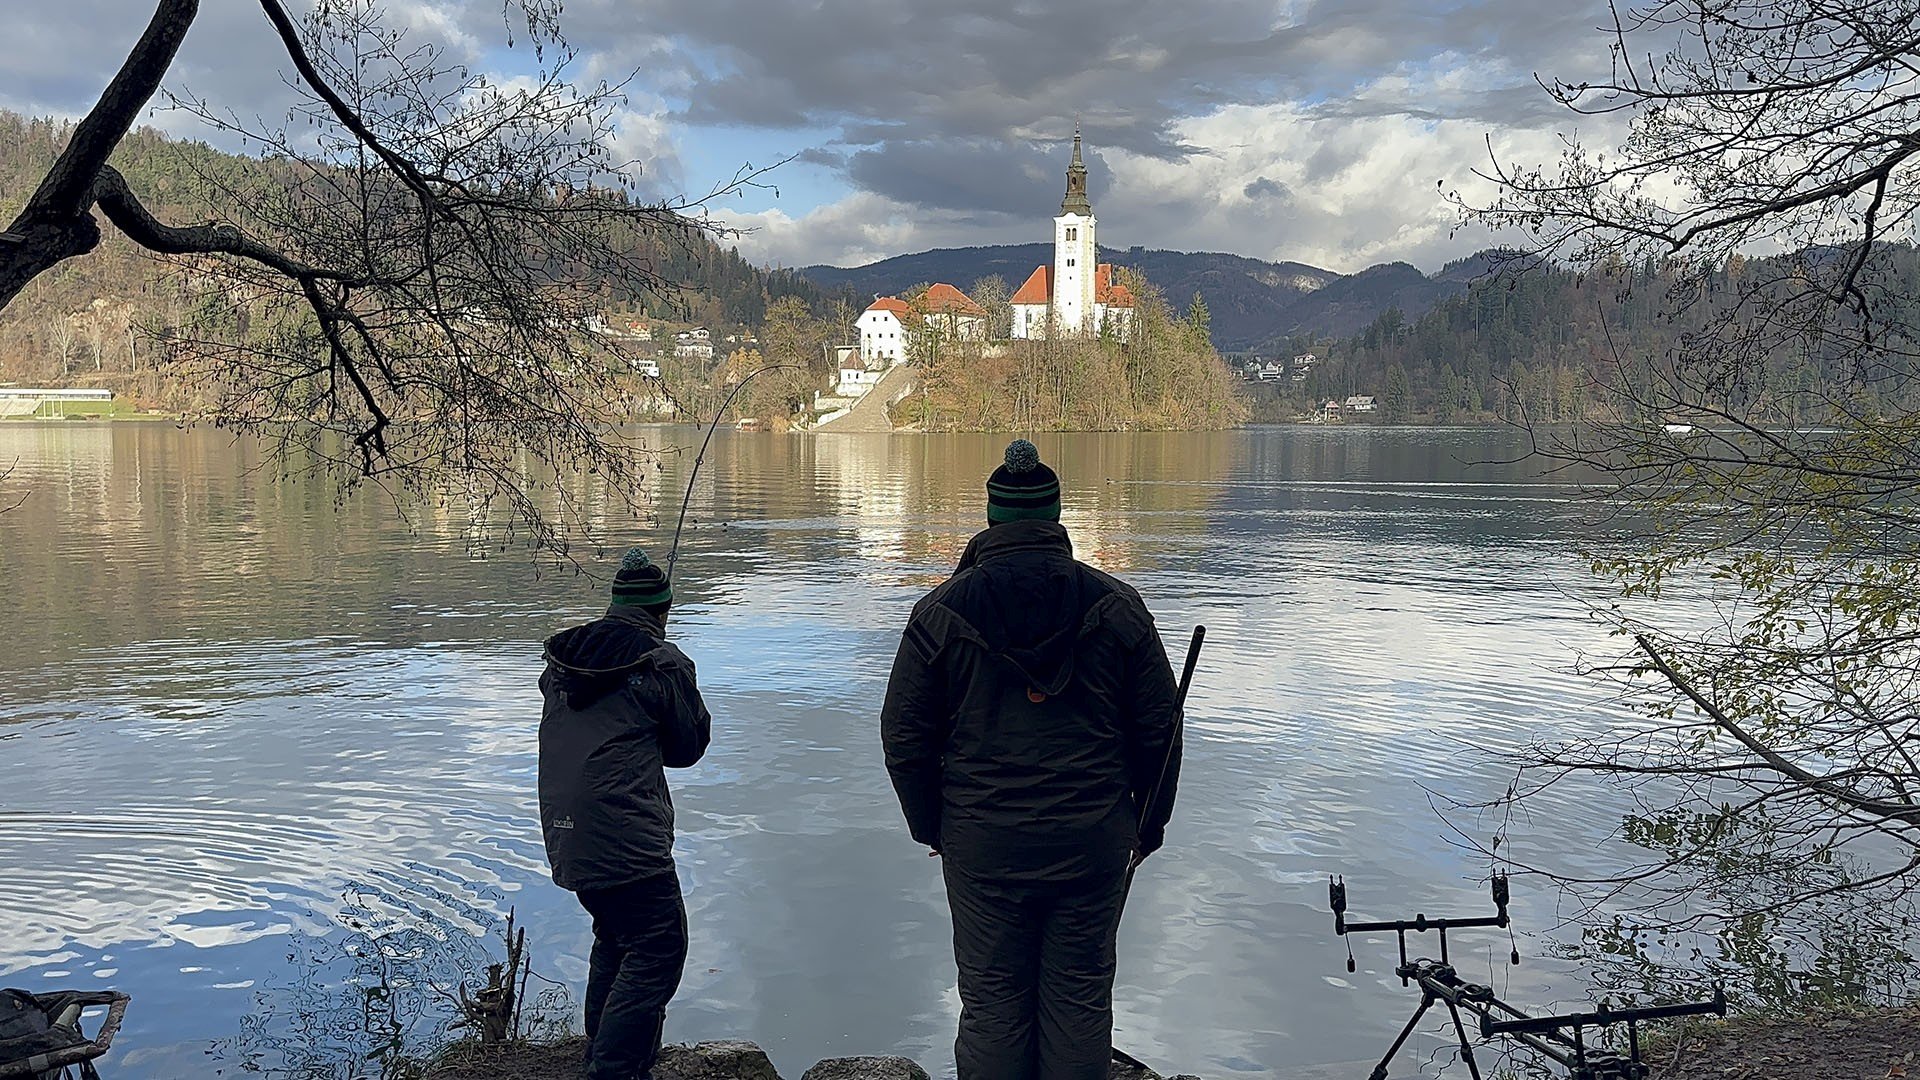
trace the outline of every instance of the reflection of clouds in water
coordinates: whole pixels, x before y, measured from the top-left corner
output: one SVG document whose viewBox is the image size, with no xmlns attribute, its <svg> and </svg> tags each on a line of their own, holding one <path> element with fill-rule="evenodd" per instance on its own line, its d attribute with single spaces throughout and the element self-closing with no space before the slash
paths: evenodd
<svg viewBox="0 0 1920 1080">
<path fill-rule="evenodd" d="M 82 663 L 92 694 L 109 699 L 155 702 L 156 709 L 72 737 L 25 745 L 24 782 L 10 785 L 0 838 L 0 861 L 17 887 L 0 894 L 0 916 L 13 930 L 0 950 L 0 967 L 16 967 L 62 942 L 102 949 L 124 941 L 182 942 L 202 948 L 326 924 L 328 903 L 308 889 L 354 875 L 424 863 L 456 863 L 469 888 L 542 869 L 544 858 L 524 841 L 532 810 L 503 818 L 494 793 L 507 790 L 518 804 L 531 783 L 533 723 L 506 704 L 534 671 L 527 663 L 482 667 L 445 652 L 423 649 L 395 656 L 314 642 L 303 649 L 286 642 L 276 653 L 285 669 L 314 671 L 313 678 L 278 681 L 243 649 L 231 657 L 193 654 L 189 675 L 171 680 L 154 674 L 169 658 L 150 647 L 136 669 Z M 175 696 L 225 685 L 228 699 L 180 717 Z M 420 718 L 430 716 L 439 732 L 419 732 Z M 107 679 L 117 669 L 134 676 L 121 684 Z M 309 916 L 288 921 L 289 902 Z"/>
</svg>

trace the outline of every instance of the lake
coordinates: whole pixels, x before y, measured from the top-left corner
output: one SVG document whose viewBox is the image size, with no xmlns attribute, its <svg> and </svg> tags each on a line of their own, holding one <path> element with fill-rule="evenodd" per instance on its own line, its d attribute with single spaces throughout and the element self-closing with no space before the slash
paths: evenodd
<svg viewBox="0 0 1920 1080">
<path fill-rule="evenodd" d="M 8 602 L 0 658 L 0 985 L 123 988 L 135 999 L 110 1061 L 115 1077 L 378 1075 L 342 1063 L 397 1033 L 431 1042 L 446 1011 L 434 990 L 482 964 L 499 918 L 515 908 L 549 995 L 583 984 L 591 931 L 576 903 L 547 878 L 534 803 L 540 641 L 604 606 L 603 584 L 540 566 L 521 548 L 470 556 L 463 512 L 437 511 L 408 523 L 370 491 L 341 502 L 322 484 L 274 481 L 257 445 L 162 424 L 0 424 L 0 504 L 29 497 L 0 520 L 0 573 Z M 1605 596 L 1576 551 L 1583 514 L 1566 476 L 1542 477 L 1509 431 L 1287 427 L 1221 433 L 1044 436 L 1036 440 L 1065 483 L 1066 519 L 1080 556 L 1139 587 L 1177 659 L 1195 622 L 1210 628 L 1189 707 L 1188 756 L 1167 848 L 1142 868 L 1122 928 L 1116 1043 L 1160 1068 L 1218 1077 L 1286 1077 L 1290 1068 L 1377 1056 L 1418 999 L 1394 979 L 1392 939 L 1354 942 L 1360 972 L 1350 975 L 1326 905 L 1326 876 L 1346 874 L 1357 915 L 1484 914 L 1487 864 L 1448 829 L 1433 803 L 1497 795 L 1512 777 L 1471 748 L 1607 721 L 1602 692 L 1569 672 L 1575 649 L 1610 647 L 1583 604 Z M 672 636 L 695 660 L 716 727 L 712 753 L 673 780 L 693 945 L 668 1039 L 752 1038 L 790 1079 L 823 1056 L 897 1051 L 949 1074 L 957 1002 L 939 866 L 907 838 L 880 758 L 876 714 L 909 607 L 944 576 L 984 517 L 982 483 L 1006 437 L 722 435 L 700 475 L 681 558 Z M 1597 864 L 1618 816 L 1568 790 L 1510 827 L 1514 847 L 1565 867 Z M 1580 998 L 1577 974 L 1544 959 L 1507 969 L 1504 934 L 1463 947 L 1463 971 L 1540 1006 Z M 650 433 L 669 452 L 654 477 L 658 520 L 604 519 L 617 548 L 638 540 L 664 556 L 697 431 Z M 1523 931 L 1553 926 L 1556 898 L 1543 886 L 1517 880 L 1514 911 Z M 1502 823 L 1462 812 L 1452 822 L 1484 842 Z M 1410 1061 L 1440 1052 L 1445 1040 L 1422 1035 Z"/>
</svg>

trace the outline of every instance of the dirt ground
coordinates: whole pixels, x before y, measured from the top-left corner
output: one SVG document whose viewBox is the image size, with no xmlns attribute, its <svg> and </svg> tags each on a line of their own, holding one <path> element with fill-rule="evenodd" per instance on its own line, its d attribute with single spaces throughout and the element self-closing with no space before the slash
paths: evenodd
<svg viewBox="0 0 1920 1080">
<path fill-rule="evenodd" d="M 575 1037 L 551 1044 L 512 1044 L 483 1052 L 458 1048 L 448 1052 L 426 1072 L 427 1080 L 579 1080 L 585 1049 L 585 1038 Z"/>
<path fill-rule="evenodd" d="M 1646 1052 L 1645 1059 L 1653 1067 L 1655 1080 L 1920 1080 L 1920 1010 L 1907 1009 L 1845 1014 L 1794 1020 L 1739 1019 L 1692 1029 Z"/>
</svg>

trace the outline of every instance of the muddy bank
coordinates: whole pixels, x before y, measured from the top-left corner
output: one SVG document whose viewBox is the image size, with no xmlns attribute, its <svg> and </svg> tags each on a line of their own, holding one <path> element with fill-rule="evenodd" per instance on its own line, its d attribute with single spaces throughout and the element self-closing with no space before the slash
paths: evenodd
<svg viewBox="0 0 1920 1080">
<path fill-rule="evenodd" d="M 1920 1009 L 1909 1008 L 1816 1016 L 1789 1020 L 1748 1018 L 1686 1028 L 1649 1049 L 1645 1057 L 1654 1070 L 1654 1080 L 1898 1080 L 1903 1077 L 1920 1078 Z"/>
</svg>

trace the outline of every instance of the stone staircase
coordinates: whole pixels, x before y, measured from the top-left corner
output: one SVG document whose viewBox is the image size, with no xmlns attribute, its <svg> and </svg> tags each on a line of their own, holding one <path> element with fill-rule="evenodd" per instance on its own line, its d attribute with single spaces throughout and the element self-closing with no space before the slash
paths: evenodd
<svg viewBox="0 0 1920 1080">
<path fill-rule="evenodd" d="M 877 383 L 848 408 L 820 422 L 811 430 L 838 433 L 891 433 L 893 426 L 887 415 L 887 407 L 912 391 L 917 384 L 917 377 L 911 365 L 902 363 L 888 369 Z"/>
</svg>

